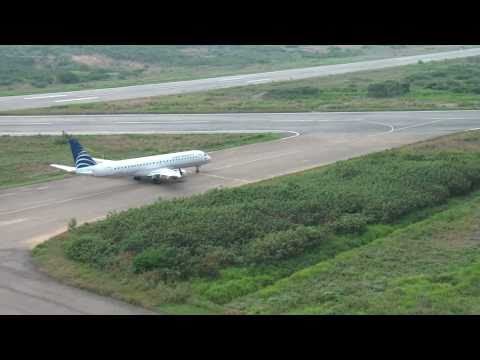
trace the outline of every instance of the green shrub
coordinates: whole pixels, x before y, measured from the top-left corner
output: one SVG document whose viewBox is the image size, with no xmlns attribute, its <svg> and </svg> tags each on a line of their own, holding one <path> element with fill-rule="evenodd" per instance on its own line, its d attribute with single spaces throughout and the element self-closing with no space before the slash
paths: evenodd
<svg viewBox="0 0 480 360">
<path fill-rule="evenodd" d="M 367 89 L 369 97 L 378 98 L 384 98 L 401 96 L 409 93 L 410 89 L 410 85 L 407 81 L 402 83 L 397 81 L 392 80 L 388 80 L 383 82 L 370 84 Z"/>
<path fill-rule="evenodd" d="M 14 83 L 14 80 L 9 78 L 4 78 L 0 79 L 0 86 L 6 86 L 10 85 Z"/>
<path fill-rule="evenodd" d="M 360 213 L 353 213 L 351 214 L 344 214 L 337 218 L 334 222 L 330 224 L 330 228 L 336 233 L 341 234 L 350 234 L 354 233 L 359 234 L 366 230 L 366 226 L 368 222 L 368 220 L 366 216 Z"/>
<path fill-rule="evenodd" d="M 236 298 L 240 297 L 258 290 L 262 287 L 271 284 L 272 280 L 266 276 L 261 277 L 247 278 L 231 280 L 224 283 L 214 283 L 202 294 L 209 300 L 218 304 L 224 304 Z"/>
<path fill-rule="evenodd" d="M 317 245 L 326 240 L 331 236 L 327 229 L 319 227 L 308 227 L 300 226 L 296 228 L 280 232 L 270 233 L 263 237 L 250 242 L 247 252 L 247 259 L 253 262 L 261 263 L 286 259 L 301 254 L 310 247 Z"/>
<path fill-rule="evenodd" d="M 69 231 L 73 231 L 76 227 L 77 223 L 76 218 L 73 218 L 69 221 L 68 226 Z"/>
<path fill-rule="evenodd" d="M 288 88 L 275 88 L 267 92 L 264 96 L 265 98 L 286 100 L 291 99 L 306 98 L 310 98 L 319 96 L 321 92 L 320 89 L 314 87 L 308 86 L 302 86 L 304 87 Z"/>
<path fill-rule="evenodd" d="M 152 248 L 148 248 L 140 253 L 134 257 L 133 262 L 133 268 L 136 273 L 143 272 L 155 270 L 164 270 L 176 267 L 175 266 L 175 255 L 176 249 L 172 248 L 174 247 L 163 246 Z"/>
<path fill-rule="evenodd" d="M 63 72 L 58 74 L 57 76 L 57 80 L 62 83 L 67 84 L 71 84 L 80 82 L 80 80 L 79 76 L 72 72 L 68 71 L 67 72 Z"/>
<path fill-rule="evenodd" d="M 185 304 L 191 295 L 191 290 L 188 284 L 181 282 L 183 283 L 171 284 L 165 285 L 161 283 L 157 287 L 159 295 L 159 300 L 164 304 Z"/>
<path fill-rule="evenodd" d="M 199 259 L 198 270 L 198 274 L 202 276 L 209 276 L 211 277 L 219 275 L 219 270 L 227 266 L 235 263 L 234 256 L 233 252 L 228 250 L 223 247 L 206 247 L 202 252 L 203 256 Z"/>
<path fill-rule="evenodd" d="M 64 243 L 64 248 L 66 255 L 75 260 L 82 262 L 87 262 L 94 263 L 98 265 L 99 263 L 98 259 L 100 254 L 105 252 L 104 242 L 99 234 L 91 233 L 85 234 L 75 234 L 70 236 L 69 241 Z"/>
</svg>

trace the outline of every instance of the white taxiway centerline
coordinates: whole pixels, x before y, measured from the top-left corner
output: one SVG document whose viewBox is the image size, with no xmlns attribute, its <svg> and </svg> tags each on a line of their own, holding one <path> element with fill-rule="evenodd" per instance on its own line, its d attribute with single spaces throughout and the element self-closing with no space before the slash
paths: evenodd
<svg viewBox="0 0 480 360">
<path fill-rule="evenodd" d="M 18 219 L 7 221 L 0 221 L 0 227 L 3 226 L 11 225 L 23 222 L 29 219 L 25 218 L 20 218 L 22 219 Z"/>
<path fill-rule="evenodd" d="M 212 171 L 224 169 L 252 163 L 260 161 L 270 160 L 272 159 L 281 157 L 298 153 L 301 151 L 295 151 L 293 152 L 286 153 L 280 154 L 276 154 L 278 155 L 264 157 L 248 161 L 239 163 L 231 164 L 225 166 L 212 169 L 209 169 Z"/>
<path fill-rule="evenodd" d="M 108 193 L 110 191 L 104 191 L 100 192 L 89 194 L 82 196 L 61 200 L 52 201 L 43 201 L 34 205 L 20 209 L 15 210 L 11 211 L 5 210 L 0 210 L 0 215 L 9 215 L 17 213 L 35 209 L 47 206 L 52 205 L 60 204 L 72 201 L 81 200 L 88 198 L 97 196 Z"/>
<path fill-rule="evenodd" d="M 97 99 L 100 97 L 85 97 L 83 98 L 68 99 L 58 100 L 53 101 L 57 103 L 64 102 L 76 101 L 89 100 Z"/>
<path fill-rule="evenodd" d="M 203 173 L 199 173 L 199 175 L 211 177 L 218 178 L 225 180 L 231 180 L 240 182 L 245 183 L 250 183 L 250 181 L 242 179 L 237 178 L 227 177 L 211 174 Z"/>
<path fill-rule="evenodd" d="M 442 121 L 446 121 L 451 119 L 445 118 L 444 119 L 440 119 L 424 123 L 417 124 L 400 128 L 395 128 L 394 132 L 395 131 L 396 132 L 407 129 L 415 128 L 424 126 L 428 125 Z"/>
<path fill-rule="evenodd" d="M 292 133 L 294 134 L 292 135 L 291 136 L 279 139 L 279 141 L 282 141 L 294 138 L 300 136 L 300 133 L 295 131 L 287 131 L 285 132 Z"/>
<path fill-rule="evenodd" d="M 191 124 L 204 123 L 208 123 L 211 121 L 187 121 L 189 122 L 179 121 L 117 121 L 116 124 L 172 124 L 176 125 L 181 124 Z"/>
<path fill-rule="evenodd" d="M 62 97 L 69 96 L 66 94 L 58 94 L 54 95 L 44 95 L 38 96 L 26 97 L 22 99 L 29 100 L 42 99 L 51 98 Z"/>
</svg>

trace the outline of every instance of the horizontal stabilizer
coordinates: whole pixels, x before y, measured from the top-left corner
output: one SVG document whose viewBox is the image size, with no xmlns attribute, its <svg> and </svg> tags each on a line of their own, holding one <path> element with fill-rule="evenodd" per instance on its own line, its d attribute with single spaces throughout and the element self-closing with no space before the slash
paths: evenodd
<svg viewBox="0 0 480 360">
<path fill-rule="evenodd" d="M 52 164 L 50 164 L 50 166 L 66 171 L 70 173 L 72 173 L 76 171 L 76 168 L 74 167 L 62 165 Z"/>
<path fill-rule="evenodd" d="M 114 161 L 112 160 L 102 159 L 98 158 L 93 158 L 94 161 L 99 164 L 102 163 L 106 163 Z"/>
</svg>

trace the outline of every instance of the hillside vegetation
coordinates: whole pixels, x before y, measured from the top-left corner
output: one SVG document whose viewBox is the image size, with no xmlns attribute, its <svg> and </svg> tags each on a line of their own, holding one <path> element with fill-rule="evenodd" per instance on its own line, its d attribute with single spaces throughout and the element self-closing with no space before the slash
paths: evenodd
<svg viewBox="0 0 480 360">
<path fill-rule="evenodd" d="M 34 254 L 40 263 L 56 276 L 63 277 L 52 269 L 52 265 L 61 261 L 63 270 L 74 284 L 106 293 L 153 308 L 174 311 L 200 309 L 214 311 L 235 311 L 262 313 L 283 313 L 292 310 L 306 312 L 361 312 L 343 292 L 345 286 L 339 276 L 358 278 L 366 270 L 381 277 L 370 281 L 382 281 L 398 273 L 388 271 L 388 261 L 412 264 L 410 275 L 422 275 L 430 268 L 413 260 L 423 254 L 427 263 L 435 262 L 436 252 L 429 259 L 427 249 L 414 258 L 407 256 L 411 250 L 384 256 L 386 263 L 377 264 L 381 259 L 371 254 L 350 265 L 349 271 L 332 277 L 331 263 L 349 256 L 349 251 L 372 248 L 374 242 L 396 237 L 397 232 L 408 228 L 436 213 L 441 213 L 450 199 L 468 194 L 480 185 L 480 132 L 468 132 L 397 149 L 380 152 L 304 172 L 232 189 L 213 190 L 201 195 L 156 203 L 152 205 L 111 215 L 105 220 L 73 229 L 67 235 L 36 247 Z M 309 287 L 297 285 L 297 279 L 313 282 L 318 281 L 315 275 L 321 272 L 325 283 L 333 282 L 333 294 L 325 295 L 332 307 L 320 307 L 322 288 L 308 296 Z M 380 308 L 373 308 L 373 312 L 395 312 L 395 302 L 386 299 Z M 94 273 L 103 280 L 86 283 L 74 275 L 80 273 L 87 278 Z M 415 242 L 404 240 L 399 246 L 415 246 Z M 427 230 L 415 236 L 428 236 L 434 233 Z M 355 286 L 363 289 L 362 283 L 353 282 Z M 472 252 L 469 264 L 478 252 Z M 297 307 L 306 298 L 305 307 Z M 428 239 L 435 244 L 435 238 Z"/>
<path fill-rule="evenodd" d="M 195 148 L 210 151 L 252 143 L 272 140 L 280 138 L 282 134 L 272 133 L 250 134 L 219 134 L 151 134 L 145 135 L 141 134 L 121 135 L 86 135 L 76 136 L 92 156 L 114 160 L 187 150 Z M 37 135 L 39 136 L 0 136 L 0 188 L 17 186 L 55 179 L 71 176 L 48 165 L 53 163 L 69 165 L 73 163 L 70 147 L 67 142 L 67 137 L 61 136 Z"/>
<path fill-rule="evenodd" d="M 134 45 L 117 46 L 107 45 L 73 45 L 51 46 L 0 46 L 0 95 L 8 95 L 117 86 L 198 78 L 240 73 L 257 72 L 314 65 L 405 55 L 464 48 L 458 45 L 444 46 L 362 46 L 358 45 L 342 46 L 232 46 L 224 45 L 208 46 L 170 45 L 156 46 Z"/>
<path fill-rule="evenodd" d="M 131 113 L 169 113 L 250 112 L 291 112 L 314 111 L 367 111 L 390 110 L 419 110 L 476 109 L 480 108 L 480 57 L 423 63 L 380 70 L 370 71 L 293 81 L 256 85 L 186 94 L 86 104 L 76 104 L 39 109 L 22 110 L 14 112 L 20 114 Z"/>
</svg>

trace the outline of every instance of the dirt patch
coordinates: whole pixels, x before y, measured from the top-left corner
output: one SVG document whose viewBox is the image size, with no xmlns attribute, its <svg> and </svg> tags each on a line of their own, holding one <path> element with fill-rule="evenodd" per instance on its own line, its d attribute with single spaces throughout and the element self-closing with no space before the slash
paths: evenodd
<svg viewBox="0 0 480 360">
<path fill-rule="evenodd" d="M 408 146 L 409 149 L 414 149 L 434 151 L 469 151 L 476 152 L 480 151 L 480 131 L 475 130 L 457 134 L 447 135 L 433 140 L 429 140 L 409 145 Z"/>
<path fill-rule="evenodd" d="M 89 66 L 107 68 L 112 67 L 116 67 L 132 69 L 136 69 L 145 68 L 145 64 L 140 63 L 132 61 L 120 60 L 116 60 L 112 58 L 103 55 L 95 54 L 85 54 L 83 55 L 72 55 L 72 60 L 77 63 Z"/>
<path fill-rule="evenodd" d="M 114 60 L 108 57 L 100 55 L 92 54 L 88 55 L 72 55 L 72 60 L 75 62 L 86 65 L 91 66 L 107 67 L 110 66 L 114 63 Z"/>
<path fill-rule="evenodd" d="M 343 49 L 359 49 L 363 46 L 359 45 L 307 45 L 301 47 L 304 51 L 322 54 L 327 53 L 328 53 L 330 47 L 335 47 Z"/>
<path fill-rule="evenodd" d="M 59 235 L 66 232 L 68 228 L 67 229 L 67 226 L 64 227 L 55 231 L 32 238 L 28 239 L 29 240 L 24 241 L 24 243 L 30 250 L 32 249 L 39 244 L 40 244 L 55 236 Z"/>
<path fill-rule="evenodd" d="M 465 223 L 464 228 L 459 229 L 455 229 L 455 231 L 449 231 L 447 230 L 442 233 L 435 234 L 432 238 L 435 242 L 435 247 L 443 249 L 457 249 L 473 247 L 478 247 L 480 244 L 480 225 L 473 223 L 469 219 L 469 221 Z M 476 211 L 478 214 L 478 209 Z"/>
<path fill-rule="evenodd" d="M 197 46 L 193 47 L 190 47 L 182 49 L 181 48 L 181 52 L 187 55 L 194 56 L 208 56 L 209 49 L 205 46 Z"/>
</svg>

